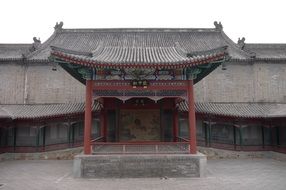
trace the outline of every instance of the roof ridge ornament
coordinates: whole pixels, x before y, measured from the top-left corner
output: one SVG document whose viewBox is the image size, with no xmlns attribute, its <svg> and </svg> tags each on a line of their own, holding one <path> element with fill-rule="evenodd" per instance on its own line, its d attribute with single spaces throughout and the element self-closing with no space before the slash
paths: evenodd
<svg viewBox="0 0 286 190">
<path fill-rule="evenodd" d="M 240 49 L 248 53 L 251 59 L 257 58 L 256 57 L 256 53 L 246 48 L 245 47 L 246 43 L 245 42 L 245 37 L 240 38 L 242 39 L 238 38 L 237 46 L 238 45 Z"/>
<path fill-rule="evenodd" d="M 32 45 L 33 46 L 28 49 L 30 50 L 28 51 L 33 52 L 38 49 L 38 48 L 41 44 L 41 41 L 39 37 L 38 39 L 35 37 L 33 37 L 33 41 L 34 41 Z"/>
<path fill-rule="evenodd" d="M 237 44 L 239 47 L 239 48 L 243 50 L 245 46 L 245 37 L 240 38 L 242 39 L 238 38 Z"/>
<path fill-rule="evenodd" d="M 62 21 L 58 23 L 57 21 L 56 24 L 54 27 L 55 32 L 61 31 L 63 28 L 63 24 L 64 24 Z"/>
<path fill-rule="evenodd" d="M 214 21 L 214 25 L 216 30 L 222 31 L 223 30 L 223 26 L 222 26 L 221 22 Z"/>
</svg>

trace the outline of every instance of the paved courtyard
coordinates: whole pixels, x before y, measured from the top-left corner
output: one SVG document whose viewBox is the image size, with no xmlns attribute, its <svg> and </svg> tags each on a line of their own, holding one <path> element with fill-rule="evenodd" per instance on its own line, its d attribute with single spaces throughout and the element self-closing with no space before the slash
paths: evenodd
<svg viewBox="0 0 286 190">
<path fill-rule="evenodd" d="M 172 190 L 176 189 L 209 190 L 217 189 L 220 190 L 224 189 L 229 190 L 245 190 L 249 189 L 254 190 L 286 190 L 286 162 L 269 159 L 238 159 L 234 160 L 228 159 L 220 160 L 209 160 L 207 177 L 203 178 L 180 178 L 162 179 L 158 178 L 128 179 L 74 179 L 72 176 L 72 160 L 50 160 L 44 161 L 40 160 L 28 161 L 8 161 L 0 162 L 0 184 L 4 184 L 0 188 L 2 190 L 54 190 L 61 189 L 66 190 L 105 189 L 112 189 L 117 190 L 122 189 L 126 190 L 149 189 L 155 189 Z"/>
</svg>

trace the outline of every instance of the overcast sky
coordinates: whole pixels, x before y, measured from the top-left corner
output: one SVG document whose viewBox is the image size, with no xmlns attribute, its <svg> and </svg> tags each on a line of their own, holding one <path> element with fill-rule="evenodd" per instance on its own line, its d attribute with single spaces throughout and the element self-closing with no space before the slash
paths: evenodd
<svg viewBox="0 0 286 190">
<path fill-rule="evenodd" d="M 286 1 L 284 0 L 219 0 L 200 0 L 196 1 L 188 0 L 1 0 L 0 19 L 1 17 L 0 43 L 32 43 L 33 36 L 39 37 L 43 43 L 53 32 L 53 28 L 56 22 L 64 21 L 64 28 L 118 28 L 153 27 L 157 28 L 161 27 L 182 28 L 214 28 L 213 22 L 216 20 L 222 22 L 225 32 L 233 41 L 237 42 L 238 37 L 246 37 L 246 43 L 286 43 Z"/>
</svg>

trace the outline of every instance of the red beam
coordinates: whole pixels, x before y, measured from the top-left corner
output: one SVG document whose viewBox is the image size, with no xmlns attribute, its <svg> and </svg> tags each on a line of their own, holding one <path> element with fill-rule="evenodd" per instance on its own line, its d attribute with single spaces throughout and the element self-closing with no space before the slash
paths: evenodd
<svg viewBox="0 0 286 190">
<path fill-rule="evenodd" d="M 91 80 L 86 80 L 86 93 L 85 108 L 85 112 L 84 129 L 84 154 L 91 154 L 91 135 L 92 117 L 92 95 L 93 89 L 92 91 L 93 81 Z"/>
<path fill-rule="evenodd" d="M 92 142 L 93 145 L 139 145 L 137 146 L 144 145 L 174 145 L 187 144 L 190 142 L 170 142 L 154 141 L 133 141 L 135 142 L 131 141 L 125 141 L 121 142 Z"/>
<path fill-rule="evenodd" d="M 93 88 L 95 90 L 187 90 L 187 81 L 177 80 L 156 81 L 151 81 L 149 86 L 147 86 L 147 88 L 142 87 L 138 87 L 134 88 L 131 84 L 131 81 L 110 80 L 109 80 L 98 80 L 100 81 L 96 81 Z M 178 83 L 178 85 L 175 84 Z"/>
</svg>

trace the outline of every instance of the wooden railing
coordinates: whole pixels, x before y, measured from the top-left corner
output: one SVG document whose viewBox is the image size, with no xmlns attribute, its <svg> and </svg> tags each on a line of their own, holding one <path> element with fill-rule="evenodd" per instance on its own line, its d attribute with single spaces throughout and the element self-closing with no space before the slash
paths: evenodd
<svg viewBox="0 0 286 190">
<path fill-rule="evenodd" d="M 176 137 L 178 143 L 179 142 L 189 142 L 189 139 L 182 137 Z"/>
<path fill-rule="evenodd" d="M 104 142 L 105 141 L 105 137 L 101 136 L 99 137 L 98 137 L 94 139 L 91 140 L 91 143 L 98 142 Z"/>
<path fill-rule="evenodd" d="M 189 143 L 187 142 L 149 142 L 151 141 L 143 142 L 103 142 L 93 141 L 92 144 L 92 150 L 93 154 L 188 154 L 189 152 Z"/>
</svg>

